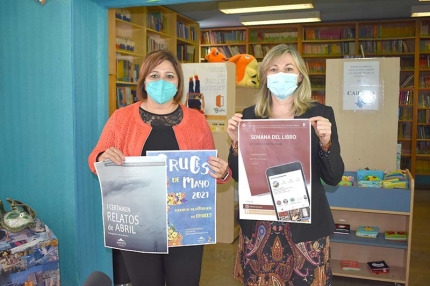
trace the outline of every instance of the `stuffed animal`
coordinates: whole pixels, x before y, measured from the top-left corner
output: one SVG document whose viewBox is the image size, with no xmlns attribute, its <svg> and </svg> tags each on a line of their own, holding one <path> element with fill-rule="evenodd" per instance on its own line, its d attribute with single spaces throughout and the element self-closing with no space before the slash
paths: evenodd
<svg viewBox="0 0 430 286">
<path fill-rule="evenodd" d="M 257 88 L 259 87 L 258 67 L 258 63 L 255 57 L 251 55 L 247 54 L 237 54 L 229 59 L 228 62 L 233 62 L 236 66 L 236 84 L 240 86 L 247 86 Z"/>
<path fill-rule="evenodd" d="M 224 62 L 227 60 L 225 55 L 219 51 L 218 52 L 217 48 L 212 47 L 210 51 L 205 57 L 205 59 L 209 62 Z"/>
</svg>

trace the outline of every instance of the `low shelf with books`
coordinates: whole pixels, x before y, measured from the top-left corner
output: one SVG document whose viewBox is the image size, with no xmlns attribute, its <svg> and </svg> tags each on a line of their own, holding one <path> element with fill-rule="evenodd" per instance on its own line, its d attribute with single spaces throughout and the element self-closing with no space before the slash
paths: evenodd
<svg viewBox="0 0 430 286">
<path fill-rule="evenodd" d="M 409 188 L 405 189 L 394 189 L 336 186 L 325 186 L 327 196 L 336 224 L 350 224 L 350 234 L 332 234 L 331 239 L 331 251 L 333 275 L 398 283 L 408 285 L 412 231 L 414 184 L 414 179 L 408 170 Z M 370 261 L 378 261 L 383 259 L 390 267 L 389 273 L 379 274 L 372 273 L 368 268 L 366 263 Z M 379 232 L 376 238 L 357 237 L 355 232 L 359 226 L 367 226 L 378 226 Z M 409 235 L 407 241 L 394 241 L 385 239 L 384 231 L 396 231 L 405 232 Z M 354 271 L 341 269 L 341 260 L 359 261 L 360 270 Z M 357 177 L 355 172 L 346 172 L 344 175 Z"/>
</svg>

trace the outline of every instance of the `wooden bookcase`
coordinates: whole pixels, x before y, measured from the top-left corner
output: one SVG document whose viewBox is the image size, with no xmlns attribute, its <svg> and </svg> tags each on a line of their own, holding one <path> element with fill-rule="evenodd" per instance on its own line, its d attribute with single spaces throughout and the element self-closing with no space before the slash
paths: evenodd
<svg viewBox="0 0 430 286">
<path fill-rule="evenodd" d="M 209 53 L 212 47 L 216 48 L 224 54 L 228 58 L 234 55 L 238 54 L 249 53 L 246 45 L 247 41 L 247 28 L 220 28 L 218 29 L 202 29 L 201 32 L 200 57 L 200 61 L 204 61 L 204 57 Z"/>
<path fill-rule="evenodd" d="M 331 262 L 333 275 L 340 276 L 397 283 L 408 285 L 411 254 L 411 246 L 413 211 L 414 193 L 414 179 L 408 170 L 409 189 L 393 189 L 332 186 L 325 186 L 327 196 L 336 223 L 345 223 L 351 225 L 351 234 L 332 234 L 331 239 Z M 377 238 L 363 238 L 355 236 L 355 231 L 359 225 L 379 226 L 379 232 Z M 391 267 L 388 274 L 374 274 L 369 271 L 366 262 L 384 260 Z M 408 231 L 408 240 L 405 242 L 384 240 L 384 231 Z M 360 262 L 360 271 L 341 270 L 340 260 L 354 260 Z M 346 174 L 356 177 L 356 173 L 348 172 Z"/>
<path fill-rule="evenodd" d="M 134 95 L 136 88 L 139 68 L 145 56 L 150 52 L 155 50 L 166 49 L 175 53 L 181 62 L 198 62 L 200 37 L 200 28 L 198 23 L 166 8 L 159 6 L 149 6 L 147 7 L 133 7 L 121 9 L 109 9 L 108 14 L 108 26 L 109 34 L 108 38 L 109 62 L 109 114 L 112 114 L 118 107 L 129 104 L 135 101 Z"/>
<path fill-rule="evenodd" d="M 210 47 L 221 47 L 225 50 L 232 46 L 242 46 L 242 53 L 253 54 L 260 62 L 268 48 L 280 43 L 292 44 L 298 48 L 307 64 L 312 85 L 312 97 L 325 104 L 326 82 L 326 60 L 337 58 L 359 58 L 364 56 L 368 58 L 381 57 L 400 57 L 399 91 L 398 143 L 401 143 L 401 169 L 409 169 L 419 186 L 421 181 L 415 177 L 430 178 L 430 17 L 419 19 L 402 19 L 396 20 L 324 23 L 313 23 L 281 25 L 237 27 L 217 29 L 202 29 L 202 34 L 209 35 L 217 35 L 240 32 L 241 38 L 240 42 L 205 42 L 203 35 L 200 47 L 200 59 L 202 60 Z M 240 102 L 240 108 L 251 105 L 254 97 L 250 96 L 247 106 L 246 99 Z"/>
</svg>

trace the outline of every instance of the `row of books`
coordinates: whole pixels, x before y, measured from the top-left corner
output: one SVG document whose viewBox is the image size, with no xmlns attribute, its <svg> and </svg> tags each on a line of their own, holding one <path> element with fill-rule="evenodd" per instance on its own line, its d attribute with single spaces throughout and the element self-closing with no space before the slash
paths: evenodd
<svg viewBox="0 0 430 286">
<path fill-rule="evenodd" d="M 430 40 L 421 40 L 420 43 L 420 52 L 429 52 L 430 50 Z"/>
<path fill-rule="evenodd" d="M 273 32 L 255 31 L 251 31 L 249 36 L 251 42 L 266 42 L 281 43 L 291 41 L 297 41 L 298 37 L 298 31 L 287 31 Z"/>
<path fill-rule="evenodd" d="M 253 55 L 257 58 L 263 58 L 271 48 L 275 46 L 275 44 L 268 44 L 264 45 L 258 44 L 255 44 L 251 45 L 251 51 Z M 292 45 L 295 46 L 297 49 L 297 46 L 296 45 Z"/>
<path fill-rule="evenodd" d="M 125 9 L 116 9 L 115 12 L 115 17 L 118 19 L 125 20 L 123 21 L 131 22 L 131 12 L 129 10 Z"/>
<path fill-rule="evenodd" d="M 428 141 L 421 141 L 417 142 L 417 154 L 430 154 L 430 142 Z"/>
<path fill-rule="evenodd" d="M 153 51 L 160 50 L 168 50 L 168 46 L 162 39 L 158 38 L 152 38 L 148 36 L 147 39 L 147 49 L 148 53 Z"/>
<path fill-rule="evenodd" d="M 415 37 L 415 25 L 407 26 L 403 25 L 405 24 L 400 24 L 396 25 L 394 24 L 390 26 L 376 26 L 376 25 L 360 27 L 359 30 L 359 38 L 381 38 L 402 37 Z"/>
<path fill-rule="evenodd" d="M 430 124 L 430 109 L 426 109 L 422 110 L 419 109 L 418 112 L 418 116 L 417 120 L 419 124 L 420 123 Z"/>
<path fill-rule="evenodd" d="M 430 139 L 430 126 L 417 126 L 417 139 Z"/>
<path fill-rule="evenodd" d="M 381 41 L 361 41 L 359 44 L 363 46 L 363 50 L 365 54 L 387 54 L 394 53 L 398 54 L 405 53 L 409 53 L 414 51 L 414 44 L 413 40 L 409 41 L 405 40 L 385 40 Z"/>
<path fill-rule="evenodd" d="M 201 40 L 202 44 L 221 44 L 236 43 L 245 42 L 246 38 L 246 32 L 241 30 L 235 30 L 231 31 L 226 31 L 220 32 L 210 31 L 206 31 L 201 33 Z"/>
<path fill-rule="evenodd" d="M 428 160 L 416 160 L 415 166 L 416 170 L 416 173 L 426 173 L 426 174 L 430 173 L 430 161 Z"/>
<path fill-rule="evenodd" d="M 332 43 L 310 44 L 303 44 L 303 55 L 346 55 L 355 53 L 355 43 L 353 42 L 343 42 L 341 43 Z"/>
<path fill-rule="evenodd" d="M 427 22 L 422 22 L 421 24 L 420 35 L 423 36 L 428 36 L 430 35 L 429 32 L 429 23 Z"/>
<path fill-rule="evenodd" d="M 430 86 L 430 75 L 421 75 L 419 79 L 420 80 L 419 84 L 420 88 L 429 88 Z"/>
<path fill-rule="evenodd" d="M 177 24 L 177 35 L 180 39 L 181 38 L 191 41 L 196 41 L 197 39 L 197 34 L 195 26 L 191 25 L 187 25 L 187 24 L 181 21 L 178 21 Z"/>
<path fill-rule="evenodd" d="M 421 93 L 419 94 L 418 103 L 418 107 L 421 108 L 425 108 L 430 107 L 430 94 L 428 93 Z"/>
<path fill-rule="evenodd" d="M 412 122 L 400 122 L 398 126 L 398 138 L 401 139 L 411 139 L 412 137 Z M 410 154 L 410 149 L 409 152 Z"/>
<path fill-rule="evenodd" d="M 414 83 L 413 78 L 414 80 L 414 75 L 413 74 L 409 75 L 406 79 L 404 79 L 400 86 L 402 88 L 413 87 Z"/>
<path fill-rule="evenodd" d="M 390 268 L 384 260 L 381 260 L 377 261 L 372 261 L 366 262 L 367 268 L 373 273 L 389 273 Z M 341 268 L 342 270 L 353 271 L 359 271 L 361 270 L 359 262 L 354 260 L 341 260 L 340 265 L 341 263 Z"/>
<path fill-rule="evenodd" d="M 117 86 L 116 91 L 116 102 L 117 108 L 123 107 L 138 101 L 136 93 L 136 88 L 135 86 L 129 87 L 131 86 Z"/>
<path fill-rule="evenodd" d="M 131 39 L 123 37 L 116 37 L 116 49 L 124 50 L 132 52 L 134 52 L 135 48 L 135 42 Z"/>
<path fill-rule="evenodd" d="M 238 46 L 234 45 L 232 46 L 218 46 L 217 48 L 219 52 L 223 53 L 226 57 L 227 58 L 229 58 L 235 55 L 240 54 L 245 54 L 246 52 L 246 47 L 244 46 Z M 210 51 L 211 47 L 204 47 L 203 50 L 203 54 L 205 55 L 210 53 Z"/>
<path fill-rule="evenodd" d="M 117 59 L 116 67 L 117 71 L 116 76 L 117 74 L 117 81 L 126 82 L 137 82 L 139 75 L 139 68 L 140 68 L 139 64 L 134 64 L 130 61 L 126 59 Z"/>
<path fill-rule="evenodd" d="M 371 238 L 377 238 L 377 237 L 379 233 L 379 227 L 375 226 L 358 226 L 356 230 L 356 236 L 360 237 Z M 407 241 L 408 236 L 407 232 L 401 231 L 385 231 L 384 233 L 384 237 L 386 240 L 403 241 Z M 336 224 L 334 233 L 339 234 L 350 234 L 351 230 L 351 226 L 348 224 Z"/>
<path fill-rule="evenodd" d="M 419 60 L 419 67 L 422 68 L 430 68 L 430 55 L 420 55 Z"/>
<path fill-rule="evenodd" d="M 195 47 L 191 45 L 178 45 L 177 48 L 177 56 L 179 61 L 184 62 L 194 62 L 195 60 Z"/>
<path fill-rule="evenodd" d="M 164 32 L 167 26 L 166 24 L 167 22 L 166 16 L 161 13 L 163 12 L 153 12 L 146 14 L 146 17 L 147 27 L 151 29 L 155 30 L 159 32 Z"/>
<path fill-rule="evenodd" d="M 413 70 L 414 68 L 414 57 L 412 56 L 404 56 L 400 58 L 400 66 L 402 70 L 409 69 L 409 70 Z"/>
<path fill-rule="evenodd" d="M 330 28 L 325 27 L 321 28 L 305 28 L 304 31 L 304 39 L 307 40 L 329 40 L 350 39 L 355 39 L 355 28 L 350 27 L 344 28 Z"/>
<path fill-rule="evenodd" d="M 313 60 L 306 60 L 306 65 L 309 72 L 310 73 L 325 73 L 326 69 L 326 64 L 325 60 L 321 61 Z"/>
<path fill-rule="evenodd" d="M 414 92 L 411 90 L 407 90 L 405 91 L 400 91 L 399 94 L 399 105 L 411 105 L 413 104 L 413 100 Z"/>
</svg>

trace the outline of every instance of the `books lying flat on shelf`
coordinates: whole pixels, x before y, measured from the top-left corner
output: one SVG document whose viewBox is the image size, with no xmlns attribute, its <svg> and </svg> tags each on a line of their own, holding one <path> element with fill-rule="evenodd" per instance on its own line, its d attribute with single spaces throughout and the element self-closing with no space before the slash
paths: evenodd
<svg viewBox="0 0 430 286">
<path fill-rule="evenodd" d="M 348 224 L 335 224 L 335 229 L 334 233 L 339 234 L 350 234 L 350 225 Z"/>
<path fill-rule="evenodd" d="M 388 240 L 403 241 L 407 241 L 407 232 L 401 231 L 385 231 L 385 239 Z"/>
<path fill-rule="evenodd" d="M 389 267 L 384 260 L 380 260 L 382 261 L 375 261 L 367 262 L 368 267 L 371 272 L 376 273 L 388 273 L 389 271 Z"/>
<path fill-rule="evenodd" d="M 360 269 L 359 263 L 358 261 L 348 260 L 341 260 L 341 266 L 342 270 L 350 270 L 359 271 Z"/>
<path fill-rule="evenodd" d="M 363 237 L 376 238 L 378 234 L 379 228 L 376 226 L 358 226 L 356 233 L 356 236 Z"/>
</svg>

